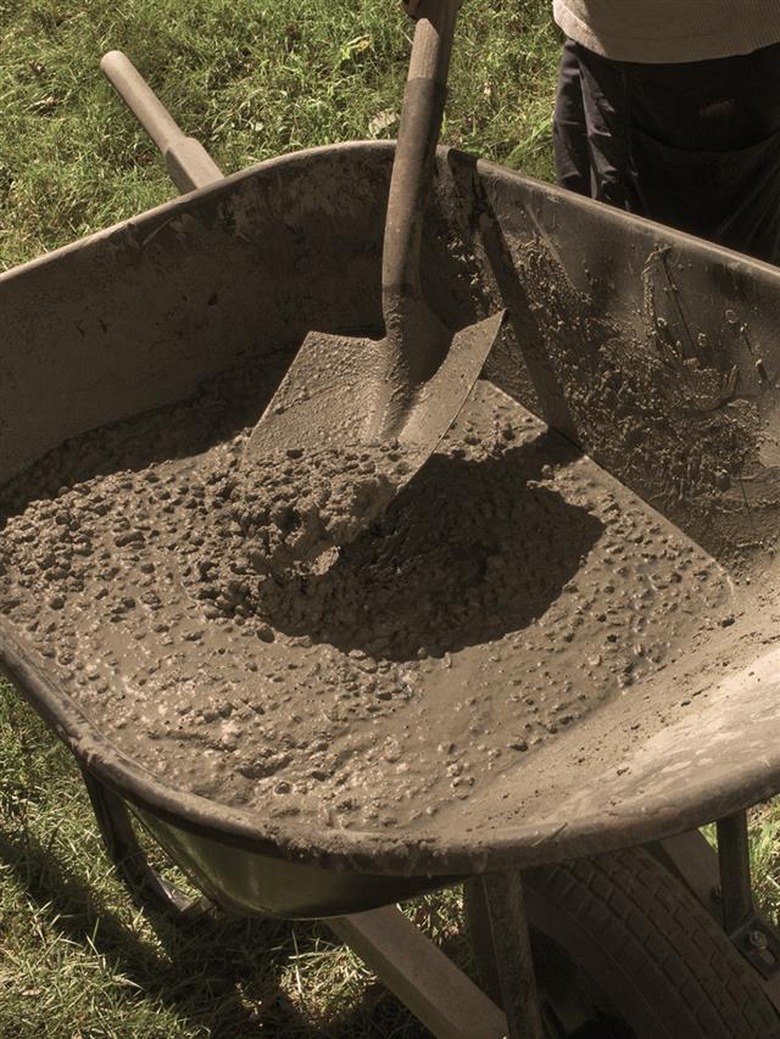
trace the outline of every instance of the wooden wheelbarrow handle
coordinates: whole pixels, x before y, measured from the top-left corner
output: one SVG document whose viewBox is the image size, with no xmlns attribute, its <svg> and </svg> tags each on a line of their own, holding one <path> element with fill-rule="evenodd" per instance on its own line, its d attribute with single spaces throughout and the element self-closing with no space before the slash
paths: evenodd
<svg viewBox="0 0 780 1039">
<path fill-rule="evenodd" d="M 222 179 L 224 175 L 205 149 L 196 139 L 185 135 L 132 63 L 122 51 L 112 50 L 103 56 L 100 65 L 103 72 L 162 153 L 169 175 L 180 192 L 184 193 L 206 186 Z"/>
</svg>

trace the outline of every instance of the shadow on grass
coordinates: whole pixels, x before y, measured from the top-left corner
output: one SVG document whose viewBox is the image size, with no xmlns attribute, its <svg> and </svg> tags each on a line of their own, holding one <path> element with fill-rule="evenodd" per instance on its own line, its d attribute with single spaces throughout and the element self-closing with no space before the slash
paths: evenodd
<svg viewBox="0 0 780 1039">
<path fill-rule="evenodd" d="M 214 1039 L 248 1039 L 266 1034 L 283 1039 L 294 1036 L 300 1039 L 423 1039 L 429 1034 L 378 981 L 370 984 L 358 994 L 347 993 L 343 1010 L 334 1008 L 333 994 L 323 993 L 321 1013 L 305 1015 L 280 988 L 281 974 L 301 960 L 302 1002 L 314 1003 L 317 992 L 305 993 L 307 982 L 306 960 L 332 955 L 334 937 L 323 923 L 256 919 L 202 918 L 186 924 L 174 923 L 161 914 L 145 913 L 162 947 L 159 953 L 131 930 L 77 872 L 65 865 L 53 850 L 27 832 L 15 839 L 0 831 L 0 857 L 50 928 L 77 946 L 104 957 L 111 971 L 122 975 L 148 997 L 172 1010 L 187 1028 L 202 1029 Z M 443 944 L 444 951 L 463 961 L 466 940 L 457 934 Z M 315 981 L 319 991 L 327 984 L 324 976 Z"/>
</svg>

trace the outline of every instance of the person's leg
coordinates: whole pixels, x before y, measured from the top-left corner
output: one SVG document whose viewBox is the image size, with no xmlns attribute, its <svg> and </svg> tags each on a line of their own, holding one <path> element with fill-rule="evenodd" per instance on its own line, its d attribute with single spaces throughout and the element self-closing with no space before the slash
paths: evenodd
<svg viewBox="0 0 780 1039">
<path fill-rule="evenodd" d="M 631 101 L 631 153 L 635 171 L 639 211 L 661 221 L 775 263 L 780 263 L 780 43 L 746 55 L 679 65 L 631 65 L 627 70 Z"/>
<path fill-rule="evenodd" d="M 578 58 L 570 40 L 566 41 L 563 48 L 555 104 L 553 126 L 553 149 L 557 184 L 582 195 L 591 195 L 591 179 L 589 153 Z"/>
<path fill-rule="evenodd" d="M 691 151 L 712 152 L 732 152 L 753 146 L 780 130 L 780 43 L 747 54 L 698 62 L 674 64 L 631 64 L 626 66 L 630 79 L 632 125 L 665 146 Z"/>
<path fill-rule="evenodd" d="M 627 97 L 622 64 L 598 56 L 570 40 L 564 46 L 556 103 L 553 139 L 558 183 L 577 192 L 624 209 L 632 209 L 629 148 Z"/>
<path fill-rule="evenodd" d="M 589 195 L 609 203 L 780 265 L 780 43 L 746 55 L 682 64 L 615 63 L 574 44 L 588 145 L 592 182 Z"/>
</svg>

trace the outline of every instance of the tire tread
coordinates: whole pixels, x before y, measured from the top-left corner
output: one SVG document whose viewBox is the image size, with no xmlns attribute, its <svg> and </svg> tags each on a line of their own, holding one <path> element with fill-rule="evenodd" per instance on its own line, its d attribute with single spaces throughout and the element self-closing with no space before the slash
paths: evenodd
<svg viewBox="0 0 780 1039">
<path fill-rule="evenodd" d="M 644 849 L 628 849 L 591 859 L 529 871 L 525 880 L 531 889 L 555 905 L 564 906 L 577 917 L 579 924 L 636 978 L 653 999 L 679 1004 L 679 1013 L 698 1023 L 701 1036 L 707 1039 L 777 1039 L 780 1033 L 777 1015 L 749 967 L 709 915 L 685 887 Z"/>
</svg>

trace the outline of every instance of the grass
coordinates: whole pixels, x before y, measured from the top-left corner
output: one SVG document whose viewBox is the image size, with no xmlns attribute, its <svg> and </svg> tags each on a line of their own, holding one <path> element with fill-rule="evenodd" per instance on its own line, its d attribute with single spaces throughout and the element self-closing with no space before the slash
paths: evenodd
<svg viewBox="0 0 780 1039">
<path fill-rule="evenodd" d="M 327 0 L 156 0 L 0 0 L 0 271 L 160 203 L 175 194 L 155 150 L 98 70 L 103 52 L 118 47 L 131 57 L 186 132 L 200 139 L 226 173 L 288 151 L 334 141 L 395 136 L 412 28 L 395 2 L 368 0 L 342 4 Z M 232 1039 L 259 1035 L 413 1039 L 425 1033 L 356 959 L 320 925 L 241 921 L 205 922 L 183 930 L 139 914 L 107 863 L 75 764 L 10 686 L 0 683 L 0 1039 Z M 550 120 L 558 46 L 546 0 L 516 0 L 509 11 L 497 0 L 468 0 L 459 25 L 443 141 L 542 176 L 550 176 Z M 407 911 L 463 963 L 469 956 L 462 934 L 458 890 L 417 901 Z"/>
<path fill-rule="evenodd" d="M 173 192 L 152 145 L 102 77 L 98 65 L 102 53 L 115 47 L 127 51 L 186 132 L 200 139 L 226 173 L 277 154 L 332 141 L 394 136 L 412 29 L 395 2 L 368 0 L 347 4 L 324 0 L 194 0 L 192 4 L 144 0 L 0 0 L 0 110 L 4 114 L 0 146 L 0 270 L 166 200 Z M 443 140 L 539 175 L 550 175 L 550 123 L 557 43 L 546 0 L 515 0 L 509 13 L 498 0 L 468 0 L 459 25 L 451 79 L 451 100 L 443 130 Z"/>
</svg>

